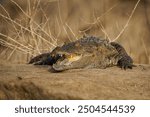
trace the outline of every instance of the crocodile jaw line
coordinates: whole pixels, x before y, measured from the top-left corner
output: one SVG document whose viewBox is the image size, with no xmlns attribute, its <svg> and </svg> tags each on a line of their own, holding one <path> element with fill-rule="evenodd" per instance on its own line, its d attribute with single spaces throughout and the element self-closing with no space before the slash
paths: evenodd
<svg viewBox="0 0 150 117">
<path fill-rule="evenodd" d="M 71 56 L 67 59 L 64 59 L 64 60 L 57 63 L 53 65 L 53 69 L 57 71 L 62 71 L 68 69 L 72 67 L 72 63 L 81 59 L 82 57 L 82 55 L 79 55 L 75 56 Z"/>
</svg>

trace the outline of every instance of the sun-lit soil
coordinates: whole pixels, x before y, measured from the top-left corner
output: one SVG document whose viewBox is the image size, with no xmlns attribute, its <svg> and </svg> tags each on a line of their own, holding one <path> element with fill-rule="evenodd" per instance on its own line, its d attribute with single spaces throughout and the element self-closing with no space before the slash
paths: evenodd
<svg viewBox="0 0 150 117">
<path fill-rule="evenodd" d="M 113 67 L 105 69 L 83 69 L 69 70 L 64 72 L 56 73 L 52 73 L 48 71 L 48 66 L 43 67 L 39 66 L 26 65 L 22 65 L 0 64 L 0 99 L 150 99 L 150 65 L 138 65 L 131 70 L 122 70 L 117 67 Z"/>
<path fill-rule="evenodd" d="M 0 99 L 150 99 L 150 26 L 150 0 L 0 0 Z M 59 73 L 50 73 L 48 70 L 48 66 L 42 67 L 39 66 L 25 65 L 32 57 L 44 52 L 49 52 L 57 46 L 60 46 L 64 43 L 76 40 L 86 34 L 114 40 L 123 46 L 127 52 L 133 59 L 134 63 L 143 64 L 149 64 L 149 65 L 139 65 L 131 70 L 122 70 L 119 68 L 115 67 L 104 69 L 82 69 L 70 70 Z"/>
</svg>

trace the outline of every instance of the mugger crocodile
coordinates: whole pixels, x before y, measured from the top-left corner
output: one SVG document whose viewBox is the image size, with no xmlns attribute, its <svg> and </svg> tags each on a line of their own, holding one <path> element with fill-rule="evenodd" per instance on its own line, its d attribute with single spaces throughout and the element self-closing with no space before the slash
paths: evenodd
<svg viewBox="0 0 150 117">
<path fill-rule="evenodd" d="M 36 56 L 29 61 L 29 64 L 40 65 L 48 65 L 52 66 L 52 69 L 56 71 L 62 71 L 70 69 L 89 68 L 99 68 L 103 69 L 112 66 L 116 66 L 116 65 L 124 69 L 132 69 L 133 65 L 133 61 L 131 57 L 130 57 L 122 46 L 116 42 L 110 42 L 107 40 L 92 36 L 85 36 L 76 41 L 65 44 L 60 47 L 59 46 L 54 49 L 50 52 L 41 54 Z"/>
</svg>

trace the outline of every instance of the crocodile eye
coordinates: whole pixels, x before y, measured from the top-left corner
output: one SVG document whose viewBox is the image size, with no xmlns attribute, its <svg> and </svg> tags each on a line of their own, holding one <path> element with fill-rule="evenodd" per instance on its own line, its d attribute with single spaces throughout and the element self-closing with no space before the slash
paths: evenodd
<svg viewBox="0 0 150 117">
<path fill-rule="evenodd" d="M 58 59 L 64 56 L 61 54 L 57 54 L 56 56 Z"/>
<path fill-rule="evenodd" d="M 61 57 L 65 56 L 63 54 L 59 54 L 60 58 Z"/>
<path fill-rule="evenodd" d="M 57 54 L 56 56 L 57 60 L 60 59 L 64 59 L 65 57 L 65 55 L 63 54 Z"/>
<path fill-rule="evenodd" d="M 66 56 L 63 54 L 58 54 L 58 58 L 64 58 Z"/>
</svg>

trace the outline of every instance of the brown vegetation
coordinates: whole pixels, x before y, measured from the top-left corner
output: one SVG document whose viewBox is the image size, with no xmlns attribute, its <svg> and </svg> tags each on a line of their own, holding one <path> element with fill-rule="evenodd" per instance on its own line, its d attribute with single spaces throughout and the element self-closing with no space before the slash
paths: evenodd
<svg viewBox="0 0 150 117">
<path fill-rule="evenodd" d="M 24 1 L 16 0 L 2 0 L 0 3 L 0 54 L 1 60 L 5 60 L 14 63 L 26 63 L 31 57 L 36 55 L 40 53 L 50 51 L 58 45 L 60 45 L 65 42 L 72 41 L 77 39 L 85 34 L 100 36 L 104 38 L 108 38 L 112 41 L 114 40 L 119 42 L 125 47 L 127 51 L 133 58 L 135 63 L 143 63 L 150 64 L 150 49 L 149 45 L 150 29 L 150 18 L 149 13 L 150 9 L 150 4 L 149 0 L 85 0 L 22 0 Z"/>
</svg>

